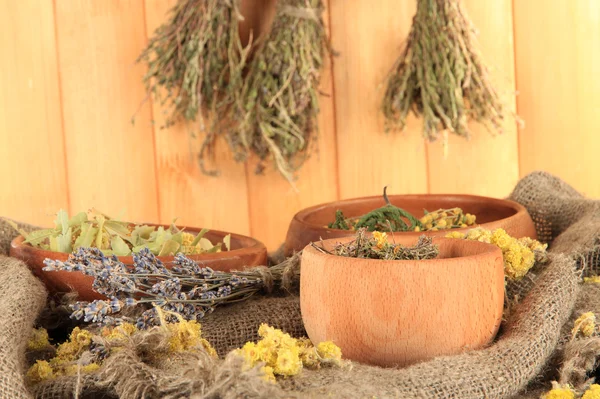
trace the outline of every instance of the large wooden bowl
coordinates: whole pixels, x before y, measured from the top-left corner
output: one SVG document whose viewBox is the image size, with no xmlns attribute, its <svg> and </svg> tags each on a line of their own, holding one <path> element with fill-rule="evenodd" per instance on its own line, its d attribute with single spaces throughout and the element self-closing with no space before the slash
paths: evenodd
<svg viewBox="0 0 600 399">
<path fill-rule="evenodd" d="M 478 226 L 487 229 L 503 228 L 510 235 L 517 238 L 526 237 L 537 238 L 534 224 L 525 207 L 513 201 L 472 195 L 401 195 L 389 196 L 390 202 L 394 205 L 402 208 L 419 218 L 424 215 L 424 209 L 430 211 L 458 207 L 466 213 L 476 214 Z M 288 229 L 284 250 L 288 256 L 304 247 L 311 242 L 354 235 L 352 231 L 332 229 L 325 227 L 335 219 L 335 214 L 338 209 L 342 210 L 346 217 L 358 217 L 385 205 L 384 199 L 380 196 L 336 201 L 307 208 L 297 213 L 293 218 Z M 448 230 L 424 232 L 404 232 L 394 233 L 395 236 L 408 236 L 416 238 L 423 233 L 432 236 L 442 236 L 447 234 Z M 471 228 L 454 229 L 451 231 L 465 231 Z"/>
<path fill-rule="evenodd" d="M 309 244 L 303 251 L 301 265 L 301 310 L 305 328 L 312 342 L 332 341 L 340 347 L 345 358 L 360 362 L 382 366 L 405 366 L 443 355 L 451 355 L 482 347 L 492 341 L 501 323 L 504 297 L 504 273 L 502 253 L 498 247 L 475 241 L 441 238 L 433 238 L 440 249 L 440 257 L 432 260 L 406 261 L 389 261 L 341 257 L 320 252 Z M 396 238 L 397 243 L 414 244 L 416 240 L 406 237 Z M 325 248 L 331 249 L 335 243 L 350 239 L 324 241 Z"/>
<path fill-rule="evenodd" d="M 80 272 L 52 271 L 47 272 L 42 270 L 44 266 L 43 261 L 47 258 L 64 261 L 68 258 L 69 254 L 44 250 L 23 243 L 24 239 L 21 235 L 12 240 L 10 251 L 11 256 L 25 261 L 35 275 L 44 282 L 50 293 L 67 292 L 74 291 L 78 292 L 80 300 L 104 299 L 105 297 L 92 290 L 93 277 L 85 275 Z M 246 266 L 266 265 L 267 259 L 267 250 L 264 244 L 250 237 L 231 233 L 231 250 L 217 253 L 194 255 L 189 255 L 189 258 L 215 270 L 226 271 L 238 269 L 239 270 Z M 228 233 L 220 231 L 210 230 L 204 237 L 214 243 L 221 242 Z M 173 256 L 157 257 L 170 269 L 174 260 Z M 127 265 L 133 265 L 133 256 L 118 257 L 120 261 Z M 197 233 L 202 229 L 198 228 L 186 227 L 185 231 Z"/>
</svg>

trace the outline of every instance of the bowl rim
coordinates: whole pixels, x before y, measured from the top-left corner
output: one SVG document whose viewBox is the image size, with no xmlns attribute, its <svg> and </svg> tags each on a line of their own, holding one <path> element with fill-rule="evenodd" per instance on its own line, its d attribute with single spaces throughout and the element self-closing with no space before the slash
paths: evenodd
<svg viewBox="0 0 600 399">
<path fill-rule="evenodd" d="M 186 255 L 187 258 L 196 261 L 204 261 L 216 259 L 220 260 L 235 259 L 244 254 L 251 253 L 264 252 L 268 255 L 266 247 L 262 242 L 252 237 L 239 234 L 216 230 L 209 229 L 208 234 L 214 234 L 224 236 L 230 234 L 232 239 L 236 239 L 242 243 L 243 247 L 236 249 L 214 253 L 206 253 L 202 254 Z M 17 235 L 11 242 L 11 250 L 15 249 L 23 248 L 23 250 L 41 257 L 60 260 L 61 259 L 66 259 L 72 254 L 68 253 L 52 251 L 39 248 L 23 243 L 25 238 L 21 235 Z M 126 264 L 133 263 L 133 255 L 126 256 L 117 256 L 118 260 Z M 180 229 L 192 232 L 200 232 L 203 228 L 188 226 L 176 226 Z M 174 262 L 175 256 L 157 256 L 157 258 L 164 263 Z M 170 227 L 171 225 L 155 223 L 135 223 L 139 225 Z"/>
<path fill-rule="evenodd" d="M 456 198 L 459 199 L 483 200 L 494 204 L 507 206 L 516 211 L 516 213 L 508 217 L 491 222 L 487 222 L 464 228 L 451 229 L 454 231 L 468 230 L 480 226 L 484 226 L 501 220 L 506 221 L 517 218 L 521 213 L 527 213 L 527 209 L 522 205 L 509 199 L 505 199 L 483 196 L 468 194 L 397 194 L 388 196 L 391 201 L 400 197 L 408 199 L 427 196 L 431 199 L 441 198 L 446 199 Z M 326 227 L 319 224 L 307 222 L 307 217 L 311 214 L 323 208 L 329 207 L 334 204 L 345 205 L 349 205 L 382 198 L 381 195 L 375 196 L 359 197 L 347 199 L 332 201 L 315 205 L 301 210 L 294 215 L 293 221 L 309 227 L 313 229 L 319 229 L 323 231 L 347 231 L 345 230 Z M 414 233 L 421 234 L 424 232 L 407 231 L 403 232 L 394 232 L 400 234 Z"/>
<path fill-rule="evenodd" d="M 367 262 L 371 261 L 389 264 L 409 265 L 410 264 L 434 264 L 442 262 L 447 263 L 454 263 L 459 262 L 465 259 L 477 258 L 483 255 L 496 253 L 496 255 L 503 256 L 500 248 L 493 244 L 473 240 L 469 240 L 436 236 L 437 237 L 431 237 L 435 243 L 437 241 L 447 242 L 455 244 L 462 242 L 470 246 L 480 247 L 482 250 L 470 255 L 447 258 L 440 258 L 416 260 L 395 260 L 375 259 L 344 257 L 319 251 L 313 247 L 318 242 L 309 243 L 303 250 L 303 255 L 308 249 L 308 253 L 313 254 L 327 258 L 337 258 L 352 259 L 359 262 Z M 321 241 L 326 244 L 350 242 L 355 238 L 352 236 L 351 237 L 333 238 Z"/>
</svg>

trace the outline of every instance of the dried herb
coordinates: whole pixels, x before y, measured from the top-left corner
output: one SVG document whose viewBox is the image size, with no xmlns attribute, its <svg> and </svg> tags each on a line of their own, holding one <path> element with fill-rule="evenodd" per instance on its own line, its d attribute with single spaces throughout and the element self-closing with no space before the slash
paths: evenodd
<svg viewBox="0 0 600 399">
<path fill-rule="evenodd" d="M 444 139 L 447 140 L 447 131 L 465 137 L 471 136 L 466 122 L 473 120 L 486 126 L 493 131 L 502 132 L 502 121 L 506 115 L 506 110 L 490 80 L 488 71 L 477 48 L 474 29 L 459 0 L 417 0 L 417 10 L 405 48 L 388 79 L 387 88 L 383 102 L 383 110 L 386 120 L 387 128 L 391 130 L 402 129 L 406 126 L 406 117 L 411 110 L 418 116 L 422 116 L 424 120 L 424 137 L 433 142 L 444 132 Z"/>
<path fill-rule="evenodd" d="M 127 256 L 139 252 L 143 249 L 149 249 L 154 255 L 165 256 L 174 255 L 179 252 L 190 255 L 204 253 L 221 252 L 223 243 L 229 251 L 230 239 L 229 234 L 224 238 L 222 243 L 213 244 L 203 236 L 209 231 L 204 229 L 196 235 L 180 230 L 173 224 L 168 228 L 143 225 L 136 225 L 130 222 L 118 221 L 94 209 L 87 212 L 81 212 L 70 218 L 67 212 L 61 209 L 57 214 L 54 228 L 36 230 L 29 233 L 21 230 L 12 221 L 7 221 L 25 238 L 24 242 L 32 246 L 56 252 L 71 253 L 79 248 L 92 247 L 100 249 L 107 255 Z"/>
<path fill-rule="evenodd" d="M 475 225 L 476 220 L 476 216 L 468 213 L 465 214 L 460 208 L 441 209 L 431 212 L 424 210 L 424 215 L 420 220 L 407 211 L 391 204 L 386 192 L 387 187 L 384 187 L 383 197 L 386 205 L 380 208 L 374 210 L 360 217 L 346 218 L 341 210 L 336 210 L 335 221 L 326 226 L 329 228 L 344 230 L 353 230 L 365 228 L 369 231 L 402 232 L 403 231 L 435 231 L 443 229 L 462 228 Z"/>
<path fill-rule="evenodd" d="M 243 83 L 242 75 L 250 49 L 250 44 L 244 48 L 241 43 L 238 27 L 241 17 L 239 9 L 240 0 L 179 0 L 170 12 L 170 20 L 158 28 L 137 61 L 147 64 L 148 70 L 143 80 L 150 93 L 171 109 L 165 127 L 170 126 L 180 120 L 199 121 L 200 131 L 207 132 L 200 154 L 200 165 L 205 173 L 216 174 L 205 169 L 204 160 L 205 156 L 213 153 L 215 137 L 220 132 L 229 130 L 228 119 L 222 117 L 229 113 L 236 97 L 241 90 Z M 208 119 L 212 122 L 207 130 L 204 121 Z"/>
<path fill-rule="evenodd" d="M 238 104 L 239 125 L 237 130 L 233 131 L 229 140 L 237 148 L 236 155 L 245 160 L 249 152 L 255 153 L 262 161 L 271 156 L 281 174 L 292 183 L 294 171 L 298 169 L 306 158 L 306 151 L 317 129 L 317 115 L 319 111 L 318 90 L 327 38 L 322 17 L 323 5 L 322 0 L 279 0 L 272 29 L 260 44 L 252 61 Z"/>
<path fill-rule="evenodd" d="M 269 291 L 279 287 L 289 291 L 298 284 L 300 272 L 299 254 L 277 265 L 270 267 L 258 267 L 242 271 L 226 272 L 213 270 L 194 261 L 181 254 L 176 255 L 172 268 L 168 268 L 152 253 L 146 248 L 133 256 L 134 263 L 133 267 L 128 267 L 113 256 L 107 256 L 97 248 L 80 248 L 64 262 L 46 258 L 44 271 L 57 271 L 80 272 L 95 278 L 91 288 L 110 299 L 87 302 L 77 302 L 70 307 L 74 311 L 70 317 L 90 322 L 112 325 L 127 322 L 134 322 L 139 329 L 160 324 L 159 310 L 176 314 L 187 320 L 198 320 L 218 306 L 244 300 L 261 291 Z M 148 309 L 132 320 L 124 311 L 133 307 Z M 177 321 L 177 317 L 169 316 L 167 321 Z"/>
<path fill-rule="evenodd" d="M 439 253 L 439 247 L 431 242 L 433 238 L 422 235 L 414 246 L 404 246 L 400 244 L 389 243 L 387 233 L 375 231 L 370 237 L 365 228 L 357 230 L 355 239 L 347 243 L 337 243 L 332 252 L 332 253 L 339 256 L 358 258 L 390 260 L 414 260 L 433 259 L 437 257 Z M 320 251 L 329 252 L 322 247 L 315 243 L 311 244 Z"/>
</svg>

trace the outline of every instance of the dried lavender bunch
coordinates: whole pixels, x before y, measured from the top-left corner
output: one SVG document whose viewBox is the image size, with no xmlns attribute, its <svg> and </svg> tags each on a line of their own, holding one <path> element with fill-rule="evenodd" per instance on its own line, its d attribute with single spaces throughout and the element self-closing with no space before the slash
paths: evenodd
<svg viewBox="0 0 600 399">
<path fill-rule="evenodd" d="M 322 16 L 323 6 L 322 0 L 279 0 L 273 26 L 258 48 L 250 66 L 243 89 L 238 102 L 239 127 L 231 133 L 230 142 L 234 144 L 238 158 L 246 159 L 249 152 L 256 153 L 262 161 L 271 156 L 280 172 L 288 181 L 292 182 L 294 173 L 306 159 L 306 151 L 317 128 L 317 117 L 319 110 L 319 84 L 327 40 Z"/>
<path fill-rule="evenodd" d="M 433 259 L 437 257 L 439 253 L 439 247 L 432 243 L 432 237 L 420 236 L 416 245 L 412 246 L 404 246 L 400 244 L 390 243 L 386 233 L 377 231 L 373 232 L 372 236 L 367 235 L 367 230 L 363 228 L 357 231 L 355 239 L 347 243 L 338 243 L 334 248 L 332 253 L 338 256 L 373 259 L 392 260 L 414 260 Z M 327 252 L 323 247 L 313 243 L 314 248 Z"/>
<path fill-rule="evenodd" d="M 220 129 L 228 130 L 222 115 L 228 112 L 243 84 L 242 73 L 250 47 L 243 47 L 239 38 L 238 23 L 242 18 L 239 11 L 239 0 L 179 0 L 172 10 L 170 20 L 158 28 L 137 61 L 147 64 L 148 70 L 143 80 L 148 90 L 164 104 L 167 103 L 171 110 L 165 127 L 171 126 L 181 119 L 195 121 L 198 117 L 200 124 L 200 130 L 205 131 L 204 118 L 211 120 L 200 155 L 200 165 L 204 172 L 211 174 L 216 172 L 207 171 L 203 162 L 206 155 L 214 153 L 214 141 Z"/>
<path fill-rule="evenodd" d="M 77 302 L 71 305 L 73 318 L 105 325 L 119 324 L 125 321 L 130 321 L 123 311 L 127 308 L 142 307 L 147 309 L 134 321 L 139 329 L 160 324 L 157 308 L 180 315 L 187 320 L 199 320 L 206 314 L 212 312 L 216 306 L 244 300 L 262 290 L 270 291 L 277 285 L 287 290 L 291 289 L 299 280 L 299 256 L 295 256 L 273 267 L 260 267 L 232 273 L 215 271 L 208 267 L 202 267 L 182 254 L 175 256 L 173 269 L 169 269 L 153 254 L 147 249 L 141 250 L 138 254 L 134 254 L 134 266 L 129 267 L 119 261 L 116 256 L 105 256 L 98 248 L 80 248 L 64 262 L 46 258 L 44 271 L 77 271 L 94 277 L 93 289 L 110 300 L 95 300 L 91 302 Z"/>
<path fill-rule="evenodd" d="M 443 131 L 446 140 L 448 131 L 468 138 L 470 134 L 467 124 L 470 119 L 485 125 L 492 131 L 502 132 L 502 123 L 506 110 L 490 80 L 488 70 L 481 57 L 476 45 L 475 30 L 467 16 L 459 0 L 417 0 L 417 10 L 406 46 L 388 79 L 387 88 L 383 102 L 383 110 L 386 120 L 386 125 L 389 130 L 403 129 L 406 124 L 406 118 L 410 110 L 424 119 L 424 137 L 430 141 L 435 141 Z"/>
</svg>

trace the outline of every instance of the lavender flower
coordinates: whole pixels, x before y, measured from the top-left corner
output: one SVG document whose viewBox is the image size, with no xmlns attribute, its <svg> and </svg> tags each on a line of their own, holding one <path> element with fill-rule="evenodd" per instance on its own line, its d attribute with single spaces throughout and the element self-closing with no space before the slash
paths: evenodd
<svg viewBox="0 0 600 399">
<path fill-rule="evenodd" d="M 140 307 L 147 308 L 137 318 L 135 322 L 138 328 L 145 328 L 160 323 L 155 307 L 161 307 L 168 318 L 173 318 L 175 313 L 188 320 L 198 320 L 214 310 L 216 306 L 245 299 L 264 289 L 271 290 L 273 286 L 266 286 L 261 276 L 265 273 L 271 273 L 272 281 L 281 282 L 283 275 L 292 271 L 293 276 L 299 277 L 298 258 L 270 268 L 254 269 L 232 273 L 212 270 L 208 267 L 201 267 L 194 261 L 179 253 L 175 258 L 173 268 L 169 269 L 153 254 L 147 249 L 143 249 L 133 257 L 134 262 L 132 266 L 125 265 L 114 256 L 106 257 L 98 248 L 80 248 L 64 262 L 48 259 L 44 261 L 44 271 L 78 271 L 94 277 L 93 290 L 111 299 L 88 302 L 77 302 L 72 305 L 72 318 L 105 325 L 109 325 L 122 322 L 122 313 L 125 308 Z"/>
</svg>

